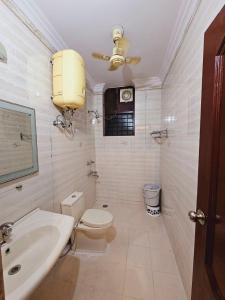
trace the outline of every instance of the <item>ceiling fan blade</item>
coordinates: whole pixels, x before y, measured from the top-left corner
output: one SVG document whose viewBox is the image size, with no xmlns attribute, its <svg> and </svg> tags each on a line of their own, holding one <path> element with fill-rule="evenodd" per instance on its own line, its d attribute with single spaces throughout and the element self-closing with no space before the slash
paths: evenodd
<svg viewBox="0 0 225 300">
<path fill-rule="evenodd" d="M 127 51 L 128 53 L 129 45 L 129 40 L 128 42 L 127 38 L 123 37 L 123 38 L 117 40 L 116 43 L 117 48 L 122 49 L 123 55 L 126 55 Z"/>
<path fill-rule="evenodd" d="M 129 64 L 137 64 L 141 61 L 141 57 L 127 57 L 125 60 L 126 63 Z"/>
<path fill-rule="evenodd" d="M 109 56 L 102 54 L 94 52 L 93 51 L 92 55 L 95 59 L 104 60 L 105 61 L 109 61 L 110 60 L 110 56 Z"/>
</svg>

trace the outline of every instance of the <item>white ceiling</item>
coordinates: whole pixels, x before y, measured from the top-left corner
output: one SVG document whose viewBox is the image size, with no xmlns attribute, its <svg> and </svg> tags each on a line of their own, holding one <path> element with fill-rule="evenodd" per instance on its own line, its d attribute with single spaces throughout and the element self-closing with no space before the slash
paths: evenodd
<svg viewBox="0 0 225 300">
<path fill-rule="evenodd" d="M 184 0 L 84 0 L 80 1 L 72 0 L 57 1 L 47 0 L 35 0 L 36 3 L 69 47 L 75 49 L 84 57 L 88 73 L 93 77 L 96 83 L 105 83 L 109 86 L 122 85 L 126 84 L 134 78 L 141 79 L 159 76 L 162 63 L 170 37 L 178 15 L 179 10 Z M 120 24 L 124 27 L 125 35 L 130 42 L 129 56 L 133 55 L 142 57 L 142 62 L 138 65 L 126 67 L 113 72 L 107 71 L 108 63 L 92 59 L 91 52 L 96 51 L 109 55 L 111 54 L 113 45 L 111 35 L 111 29 L 115 24 Z"/>
</svg>

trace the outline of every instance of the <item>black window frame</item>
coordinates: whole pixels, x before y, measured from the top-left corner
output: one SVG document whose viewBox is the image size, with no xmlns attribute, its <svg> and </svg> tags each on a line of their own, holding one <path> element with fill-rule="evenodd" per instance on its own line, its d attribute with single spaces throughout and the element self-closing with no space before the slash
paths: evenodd
<svg viewBox="0 0 225 300">
<path fill-rule="evenodd" d="M 132 86 L 125 86 L 127 87 L 110 88 L 105 91 L 103 98 L 103 136 L 135 136 L 135 88 Z M 120 102 L 120 90 L 127 88 L 132 88 L 133 92 L 133 101 L 125 103 Z"/>
</svg>

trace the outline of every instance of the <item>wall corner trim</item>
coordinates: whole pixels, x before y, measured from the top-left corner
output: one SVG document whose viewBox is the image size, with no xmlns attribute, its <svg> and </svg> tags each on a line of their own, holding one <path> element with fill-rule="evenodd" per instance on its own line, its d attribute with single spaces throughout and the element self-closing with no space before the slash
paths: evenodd
<svg viewBox="0 0 225 300">
<path fill-rule="evenodd" d="M 61 37 L 56 31 L 52 25 L 38 7 L 34 1 L 18 0 L 1 0 L 16 17 L 20 19 L 20 20 L 39 40 L 53 53 L 57 51 L 68 47 Z"/>
<path fill-rule="evenodd" d="M 93 93 L 96 95 L 102 95 L 104 93 L 105 87 L 105 83 L 99 83 L 95 85 L 93 89 Z"/>
<path fill-rule="evenodd" d="M 162 85 L 161 79 L 160 78 L 155 76 L 156 77 L 142 78 L 137 78 L 132 80 L 132 81 L 137 89 L 144 90 L 156 89 L 160 89 Z"/>
<path fill-rule="evenodd" d="M 162 81 L 162 85 L 163 85 L 170 70 L 179 50 L 182 44 L 190 26 L 198 9 L 200 5 L 202 0 L 187 0 L 182 2 L 182 4 L 179 11 L 178 16 L 174 25 L 169 41 L 164 58 L 162 64 L 160 73 L 160 77 Z"/>
<path fill-rule="evenodd" d="M 60 50 L 69 48 L 66 43 L 60 35 L 55 29 L 53 25 L 49 22 L 47 18 L 44 14 L 35 3 L 35 1 L 19 0 L 1 0 L 16 17 L 20 19 L 20 20 L 39 40 L 53 53 L 54 53 Z M 87 75 L 87 88 L 91 91 L 93 91 L 96 84 L 94 80 L 88 72 Z"/>
</svg>

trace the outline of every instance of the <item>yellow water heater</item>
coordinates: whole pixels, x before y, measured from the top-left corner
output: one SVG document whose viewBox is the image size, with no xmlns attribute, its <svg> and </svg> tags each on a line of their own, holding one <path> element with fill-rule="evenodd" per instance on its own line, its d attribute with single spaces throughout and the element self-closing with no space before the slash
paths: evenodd
<svg viewBox="0 0 225 300">
<path fill-rule="evenodd" d="M 62 108 L 76 109 L 82 107 L 85 102 L 85 72 L 84 61 L 80 54 L 75 51 L 71 49 L 67 49 L 58 52 L 54 54 L 52 58 L 53 70 L 53 103 L 58 106 Z"/>
</svg>

